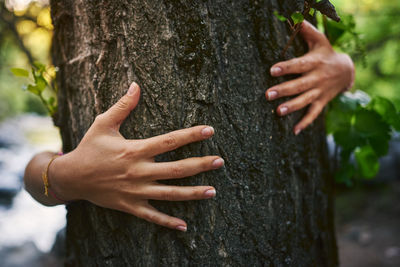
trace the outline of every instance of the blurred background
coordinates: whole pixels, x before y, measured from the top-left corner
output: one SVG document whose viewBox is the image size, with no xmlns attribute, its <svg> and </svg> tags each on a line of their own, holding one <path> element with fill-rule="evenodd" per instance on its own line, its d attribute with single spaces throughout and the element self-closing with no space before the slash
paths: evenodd
<svg viewBox="0 0 400 267">
<path fill-rule="evenodd" d="M 48 111 L 52 104 L 51 96 L 56 89 L 51 82 L 56 70 L 51 64 L 50 51 L 51 47 L 52 29 L 49 6 L 47 0 L 0 0 L 0 266 L 55 266 L 63 253 L 62 240 L 64 232 L 66 210 L 63 206 L 48 208 L 36 203 L 24 190 L 22 179 L 25 166 L 35 152 L 45 150 L 58 151 L 62 148 L 58 130 L 53 125 Z M 400 266 L 400 149 L 399 134 L 393 131 L 389 147 L 388 154 L 380 158 L 380 170 L 375 178 L 354 180 L 350 186 L 340 183 L 336 183 L 336 225 L 341 266 Z M 349 24 L 355 24 L 355 31 L 341 38 L 350 38 L 352 42 L 344 42 L 337 48 L 350 54 L 355 62 L 357 71 L 356 82 L 353 90 L 361 90 L 371 97 L 382 96 L 391 100 L 399 113 L 400 109 L 400 68 L 397 67 L 400 62 L 400 24 L 396 22 L 400 12 L 400 0 L 356 0 L 352 1 L 334 0 L 333 2 L 340 14 Z M 31 81 L 21 69 L 31 70 L 31 66 L 36 66 L 36 70 L 42 68 L 40 73 L 49 83 L 39 97 L 31 93 L 32 89 L 25 86 Z M 329 147 L 334 147 L 333 138 L 328 136 Z"/>
</svg>

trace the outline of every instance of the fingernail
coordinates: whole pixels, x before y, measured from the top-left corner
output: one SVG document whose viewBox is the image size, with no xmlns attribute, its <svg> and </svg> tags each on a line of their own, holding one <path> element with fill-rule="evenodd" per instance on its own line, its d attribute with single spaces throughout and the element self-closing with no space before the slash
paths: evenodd
<svg viewBox="0 0 400 267">
<path fill-rule="evenodd" d="M 288 111 L 288 108 L 285 106 L 284 106 L 280 108 L 280 113 L 281 115 L 285 115 Z"/>
<path fill-rule="evenodd" d="M 272 67 L 271 70 L 270 69 L 272 75 L 277 75 L 281 73 L 282 72 L 282 68 L 278 67 Z"/>
<path fill-rule="evenodd" d="M 134 81 L 130 86 L 128 92 L 126 93 L 130 96 L 131 96 L 135 93 L 138 88 L 138 86 Z"/>
<path fill-rule="evenodd" d="M 301 131 L 301 129 L 296 129 L 295 132 L 296 137 Z"/>
<path fill-rule="evenodd" d="M 184 232 L 188 231 L 187 230 L 187 227 L 185 226 L 180 226 L 182 225 L 178 226 L 177 225 L 176 230 L 178 230 Z"/>
<path fill-rule="evenodd" d="M 203 129 L 202 128 L 201 134 L 204 136 L 210 136 L 214 134 L 214 131 L 213 127 L 207 127 Z"/>
<path fill-rule="evenodd" d="M 223 166 L 224 164 L 224 160 L 221 158 L 217 158 L 219 159 L 215 159 L 212 163 L 212 165 L 214 168 L 218 168 Z"/>
<path fill-rule="evenodd" d="M 268 100 L 272 100 L 276 98 L 277 96 L 277 92 L 275 91 L 269 91 L 268 94 Z"/>
<path fill-rule="evenodd" d="M 216 190 L 214 189 L 210 189 L 204 192 L 204 194 L 205 196 L 210 198 L 215 196 L 216 194 Z"/>
</svg>

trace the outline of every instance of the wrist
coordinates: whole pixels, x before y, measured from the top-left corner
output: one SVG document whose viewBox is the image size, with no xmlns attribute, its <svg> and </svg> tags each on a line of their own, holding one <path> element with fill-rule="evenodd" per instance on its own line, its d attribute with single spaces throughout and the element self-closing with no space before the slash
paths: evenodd
<svg viewBox="0 0 400 267">
<path fill-rule="evenodd" d="M 49 195 L 54 199 L 60 204 L 65 204 L 71 201 L 79 199 L 75 195 L 72 189 L 72 183 L 71 185 L 72 177 L 67 172 L 72 168 L 68 164 L 68 159 L 69 155 L 67 153 L 66 155 L 62 155 L 53 160 L 52 164 L 50 165 L 48 170 L 49 188 Z"/>
</svg>

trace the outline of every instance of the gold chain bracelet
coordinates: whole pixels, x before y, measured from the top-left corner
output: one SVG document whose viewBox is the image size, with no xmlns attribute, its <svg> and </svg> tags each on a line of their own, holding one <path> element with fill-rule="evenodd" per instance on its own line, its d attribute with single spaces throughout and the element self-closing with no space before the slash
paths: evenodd
<svg viewBox="0 0 400 267">
<path fill-rule="evenodd" d="M 50 186 L 48 176 L 48 171 L 51 164 L 54 160 L 60 156 L 59 154 L 55 155 L 50 159 L 50 160 L 45 170 L 44 172 L 43 170 L 42 177 L 44 185 L 44 193 L 47 197 L 49 196 L 48 193 Z"/>
</svg>

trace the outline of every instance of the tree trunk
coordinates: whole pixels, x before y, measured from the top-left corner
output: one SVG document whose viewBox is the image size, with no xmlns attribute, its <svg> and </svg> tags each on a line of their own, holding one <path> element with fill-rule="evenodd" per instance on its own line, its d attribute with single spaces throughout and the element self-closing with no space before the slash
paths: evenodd
<svg viewBox="0 0 400 267">
<path fill-rule="evenodd" d="M 304 112 L 299 112 L 281 119 L 274 111 L 279 101 L 268 103 L 264 96 L 266 89 L 284 80 L 269 76 L 269 69 L 273 63 L 283 59 L 280 55 L 291 34 L 287 24 L 276 19 L 272 11 L 285 12 L 289 1 L 267 0 L 253 1 L 237 0 L 201 1 L 191 0 L 151 1 L 83 1 L 53 0 L 51 4 L 53 22 L 55 27 L 53 49 L 54 64 L 58 66 L 59 108 L 57 123 L 61 128 L 65 152 L 75 148 L 97 115 L 106 110 L 122 96 L 131 82 L 135 81 L 141 86 L 142 94 L 139 105 L 125 122 L 120 132 L 127 138 L 145 138 L 200 124 L 212 125 L 216 132 L 212 139 L 187 146 L 157 158 L 158 161 L 169 161 L 195 156 L 214 154 L 222 156 L 226 161 L 225 168 L 167 183 L 183 185 L 214 185 L 217 190 L 217 198 L 210 200 L 183 202 L 152 202 L 155 207 L 168 214 L 182 218 L 188 222 L 188 231 L 183 233 L 158 226 L 124 213 L 98 207 L 82 200 L 68 205 L 66 266 L 337 266 L 332 204 L 332 182 L 329 172 L 323 119 L 319 118 L 312 126 L 296 137 L 291 130 Z M 287 58 L 305 53 L 305 46 L 298 38 L 287 54 Z"/>
</svg>

